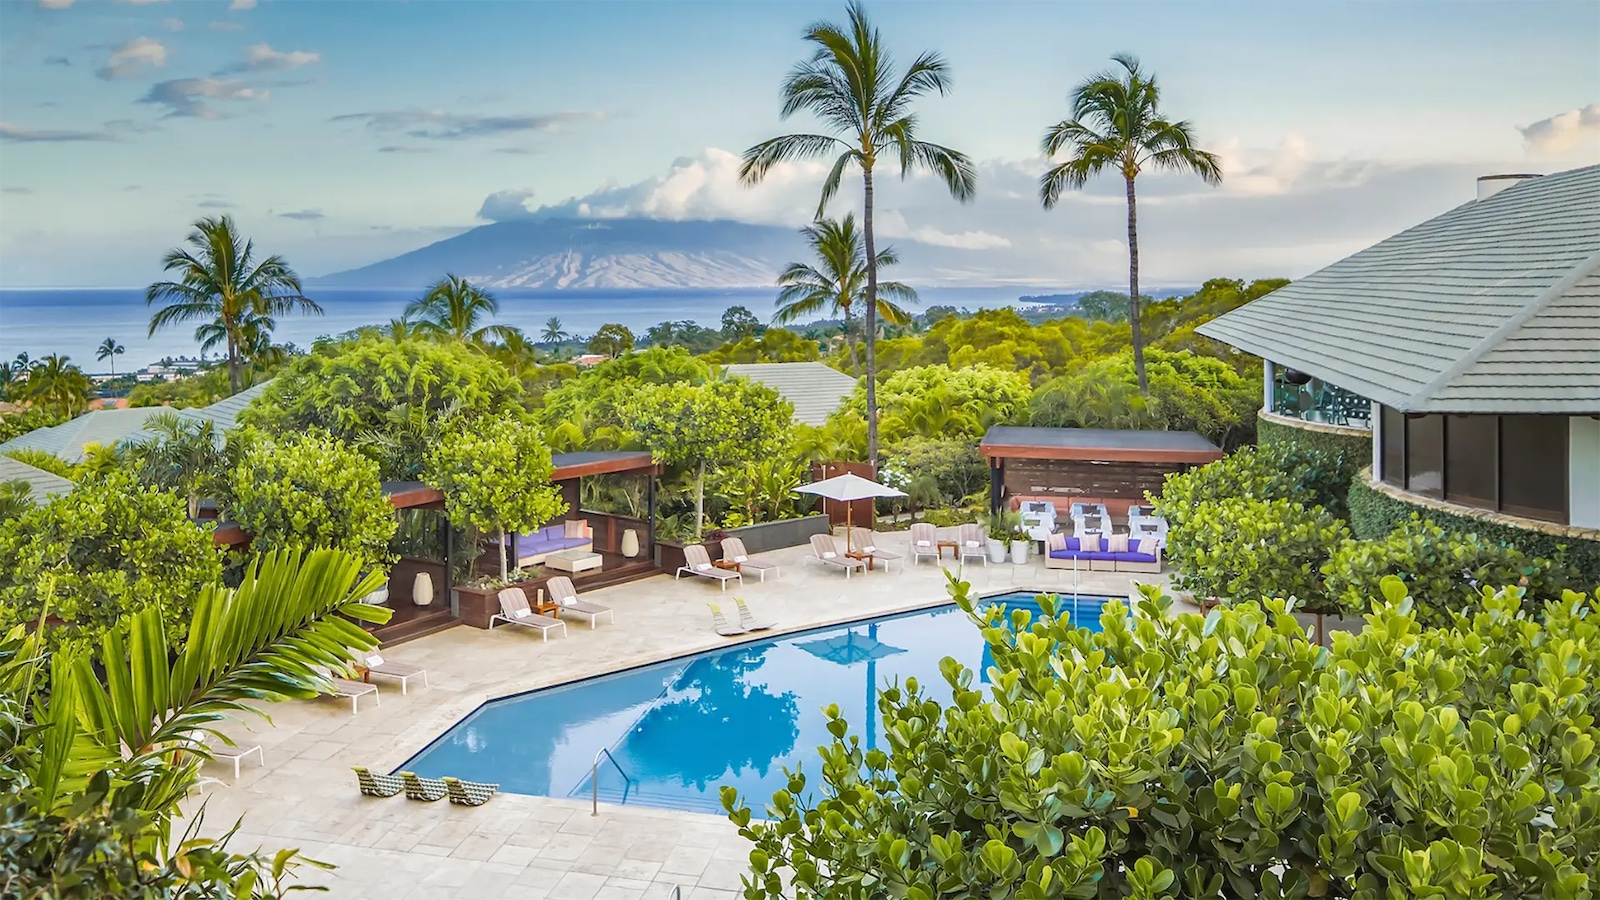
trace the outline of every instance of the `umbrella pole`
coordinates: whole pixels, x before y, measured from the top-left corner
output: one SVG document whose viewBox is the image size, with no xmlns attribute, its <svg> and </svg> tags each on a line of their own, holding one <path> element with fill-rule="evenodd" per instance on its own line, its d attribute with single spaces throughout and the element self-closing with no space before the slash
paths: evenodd
<svg viewBox="0 0 1600 900">
<path fill-rule="evenodd" d="M 853 505 L 851 501 L 845 501 L 847 506 L 847 555 L 853 551 L 851 544 L 851 534 L 853 527 Z"/>
</svg>

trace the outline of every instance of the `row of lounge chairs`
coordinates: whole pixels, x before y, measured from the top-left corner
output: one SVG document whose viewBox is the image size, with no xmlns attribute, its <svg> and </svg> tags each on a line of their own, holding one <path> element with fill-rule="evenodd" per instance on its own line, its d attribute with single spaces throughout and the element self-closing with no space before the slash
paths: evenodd
<svg viewBox="0 0 1600 900">
<path fill-rule="evenodd" d="M 719 604 L 715 603 L 708 604 L 710 608 L 715 631 L 721 636 L 734 636 L 748 633 L 768 630 L 775 627 L 775 623 L 759 620 L 741 597 L 734 598 L 740 621 L 736 624 L 728 621 Z"/>
<path fill-rule="evenodd" d="M 875 532 L 865 528 L 853 528 L 849 534 L 848 544 L 853 549 L 841 554 L 831 534 L 814 534 L 810 539 L 813 555 L 807 561 L 813 561 L 826 567 L 843 570 L 848 578 L 856 571 L 866 569 L 879 562 L 883 563 L 886 572 L 892 562 L 904 563 L 904 555 L 878 547 L 879 539 Z"/>
<path fill-rule="evenodd" d="M 779 566 L 774 563 L 752 559 L 741 539 L 737 537 L 728 537 L 721 541 L 722 558 L 721 565 L 712 562 L 705 547 L 697 544 L 684 546 L 685 564 L 677 569 L 674 576 L 675 581 L 685 575 L 705 577 L 718 581 L 720 589 L 725 590 L 728 582 L 737 581 L 742 587 L 744 571 L 756 572 L 763 583 L 768 572 L 779 574 Z"/>
<path fill-rule="evenodd" d="M 546 586 L 552 604 L 556 607 L 554 615 L 545 615 L 532 609 L 525 591 L 519 587 L 508 587 L 499 592 L 498 597 L 501 613 L 491 616 L 489 623 L 489 631 L 498 623 L 520 626 L 537 630 L 546 642 L 550 632 L 558 629 L 565 637 L 567 624 L 558 617 L 563 616 L 587 619 L 592 630 L 601 616 L 605 616 L 614 624 L 615 618 L 611 607 L 579 600 L 571 579 L 563 575 L 550 578 Z"/>
<path fill-rule="evenodd" d="M 384 658 L 380 653 L 374 652 L 353 661 L 356 668 L 364 673 L 367 678 L 376 676 L 394 679 L 400 683 L 403 695 L 408 693 L 409 681 L 420 677 L 424 686 L 428 685 L 426 669 L 418 666 Z M 352 706 L 352 716 L 359 711 L 359 698 L 371 695 L 375 706 L 381 702 L 377 685 L 365 680 L 359 681 L 341 676 L 326 667 L 322 667 L 318 670 L 329 682 L 329 696 L 350 699 Z"/>
<path fill-rule="evenodd" d="M 360 766 L 354 768 L 361 794 L 381 798 L 391 797 L 403 791 L 408 799 L 431 802 L 448 797 L 451 803 L 464 806 L 482 806 L 498 791 L 499 784 L 472 782 L 450 777 L 435 779 L 419 777 L 415 773 L 403 771 L 395 775 L 379 774 Z"/>
</svg>

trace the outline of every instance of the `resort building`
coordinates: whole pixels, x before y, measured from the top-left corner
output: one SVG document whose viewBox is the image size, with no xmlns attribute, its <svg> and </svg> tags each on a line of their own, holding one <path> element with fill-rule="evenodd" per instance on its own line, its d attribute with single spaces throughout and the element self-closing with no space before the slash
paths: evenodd
<svg viewBox="0 0 1600 900">
<path fill-rule="evenodd" d="M 743 377 L 772 388 L 794 406 L 793 422 L 816 426 L 824 425 L 826 420 L 855 389 L 858 379 L 818 362 L 733 364 L 722 367 L 728 374 Z"/>
<path fill-rule="evenodd" d="M 94 409 L 55 426 L 36 429 L 0 444 L 0 455 L 13 450 L 30 449 L 43 451 L 74 465 L 82 462 L 90 445 L 105 447 L 142 443 L 152 437 L 147 427 L 153 418 L 164 413 L 175 414 L 184 419 L 213 422 L 219 431 L 226 432 L 234 427 L 238 414 L 267 387 L 267 381 L 205 407 L 176 410 L 166 406 Z"/>
<path fill-rule="evenodd" d="M 1501 526 L 1558 541 L 1600 561 L 1600 482 L 1600 165 L 1545 176 L 1509 175 L 1480 178 L 1476 199 L 1374 245 L 1206 324 L 1198 331 L 1264 359 L 1263 436 L 1294 428 L 1318 443 L 1370 447 L 1370 467 L 1357 487 L 1440 518 L 1459 518 L 1490 527 Z"/>
</svg>

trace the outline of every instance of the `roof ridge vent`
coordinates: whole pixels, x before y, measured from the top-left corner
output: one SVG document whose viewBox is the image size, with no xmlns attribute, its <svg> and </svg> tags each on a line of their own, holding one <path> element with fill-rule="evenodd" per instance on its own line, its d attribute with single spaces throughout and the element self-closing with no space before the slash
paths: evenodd
<svg viewBox="0 0 1600 900">
<path fill-rule="evenodd" d="M 1482 201 L 1490 198 L 1504 190 L 1524 181 L 1542 177 L 1540 173 L 1520 173 L 1518 174 L 1498 174 L 1481 176 L 1476 179 L 1476 200 Z"/>
</svg>

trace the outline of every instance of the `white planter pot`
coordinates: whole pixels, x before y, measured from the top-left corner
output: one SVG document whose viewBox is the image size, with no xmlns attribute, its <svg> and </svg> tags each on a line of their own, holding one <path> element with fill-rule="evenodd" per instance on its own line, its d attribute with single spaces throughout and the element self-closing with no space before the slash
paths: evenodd
<svg viewBox="0 0 1600 900">
<path fill-rule="evenodd" d="M 1012 563 L 1018 565 L 1026 564 L 1028 560 L 1028 554 L 1030 542 L 1026 540 L 1014 540 L 1010 542 L 1010 554 Z"/>
<path fill-rule="evenodd" d="M 986 539 L 986 545 L 988 558 L 991 563 L 1005 563 L 1007 556 L 1007 548 L 1006 543 L 998 540 L 990 539 Z"/>
<path fill-rule="evenodd" d="M 622 555 L 626 558 L 632 559 L 637 557 L 640 552 L 639 538 L 636 530 L 631 528 L 624 531 L 621 539 L 620 550 Z"/>
<path fill-rule="evenodd" d="M 414 579 L 412 598 L 415 605 L 419 607 L 425 607 L 431 604 L 434 598 L 434 588 L 432 579 L 426 572 L 418 572 Z"/>
</svg>

